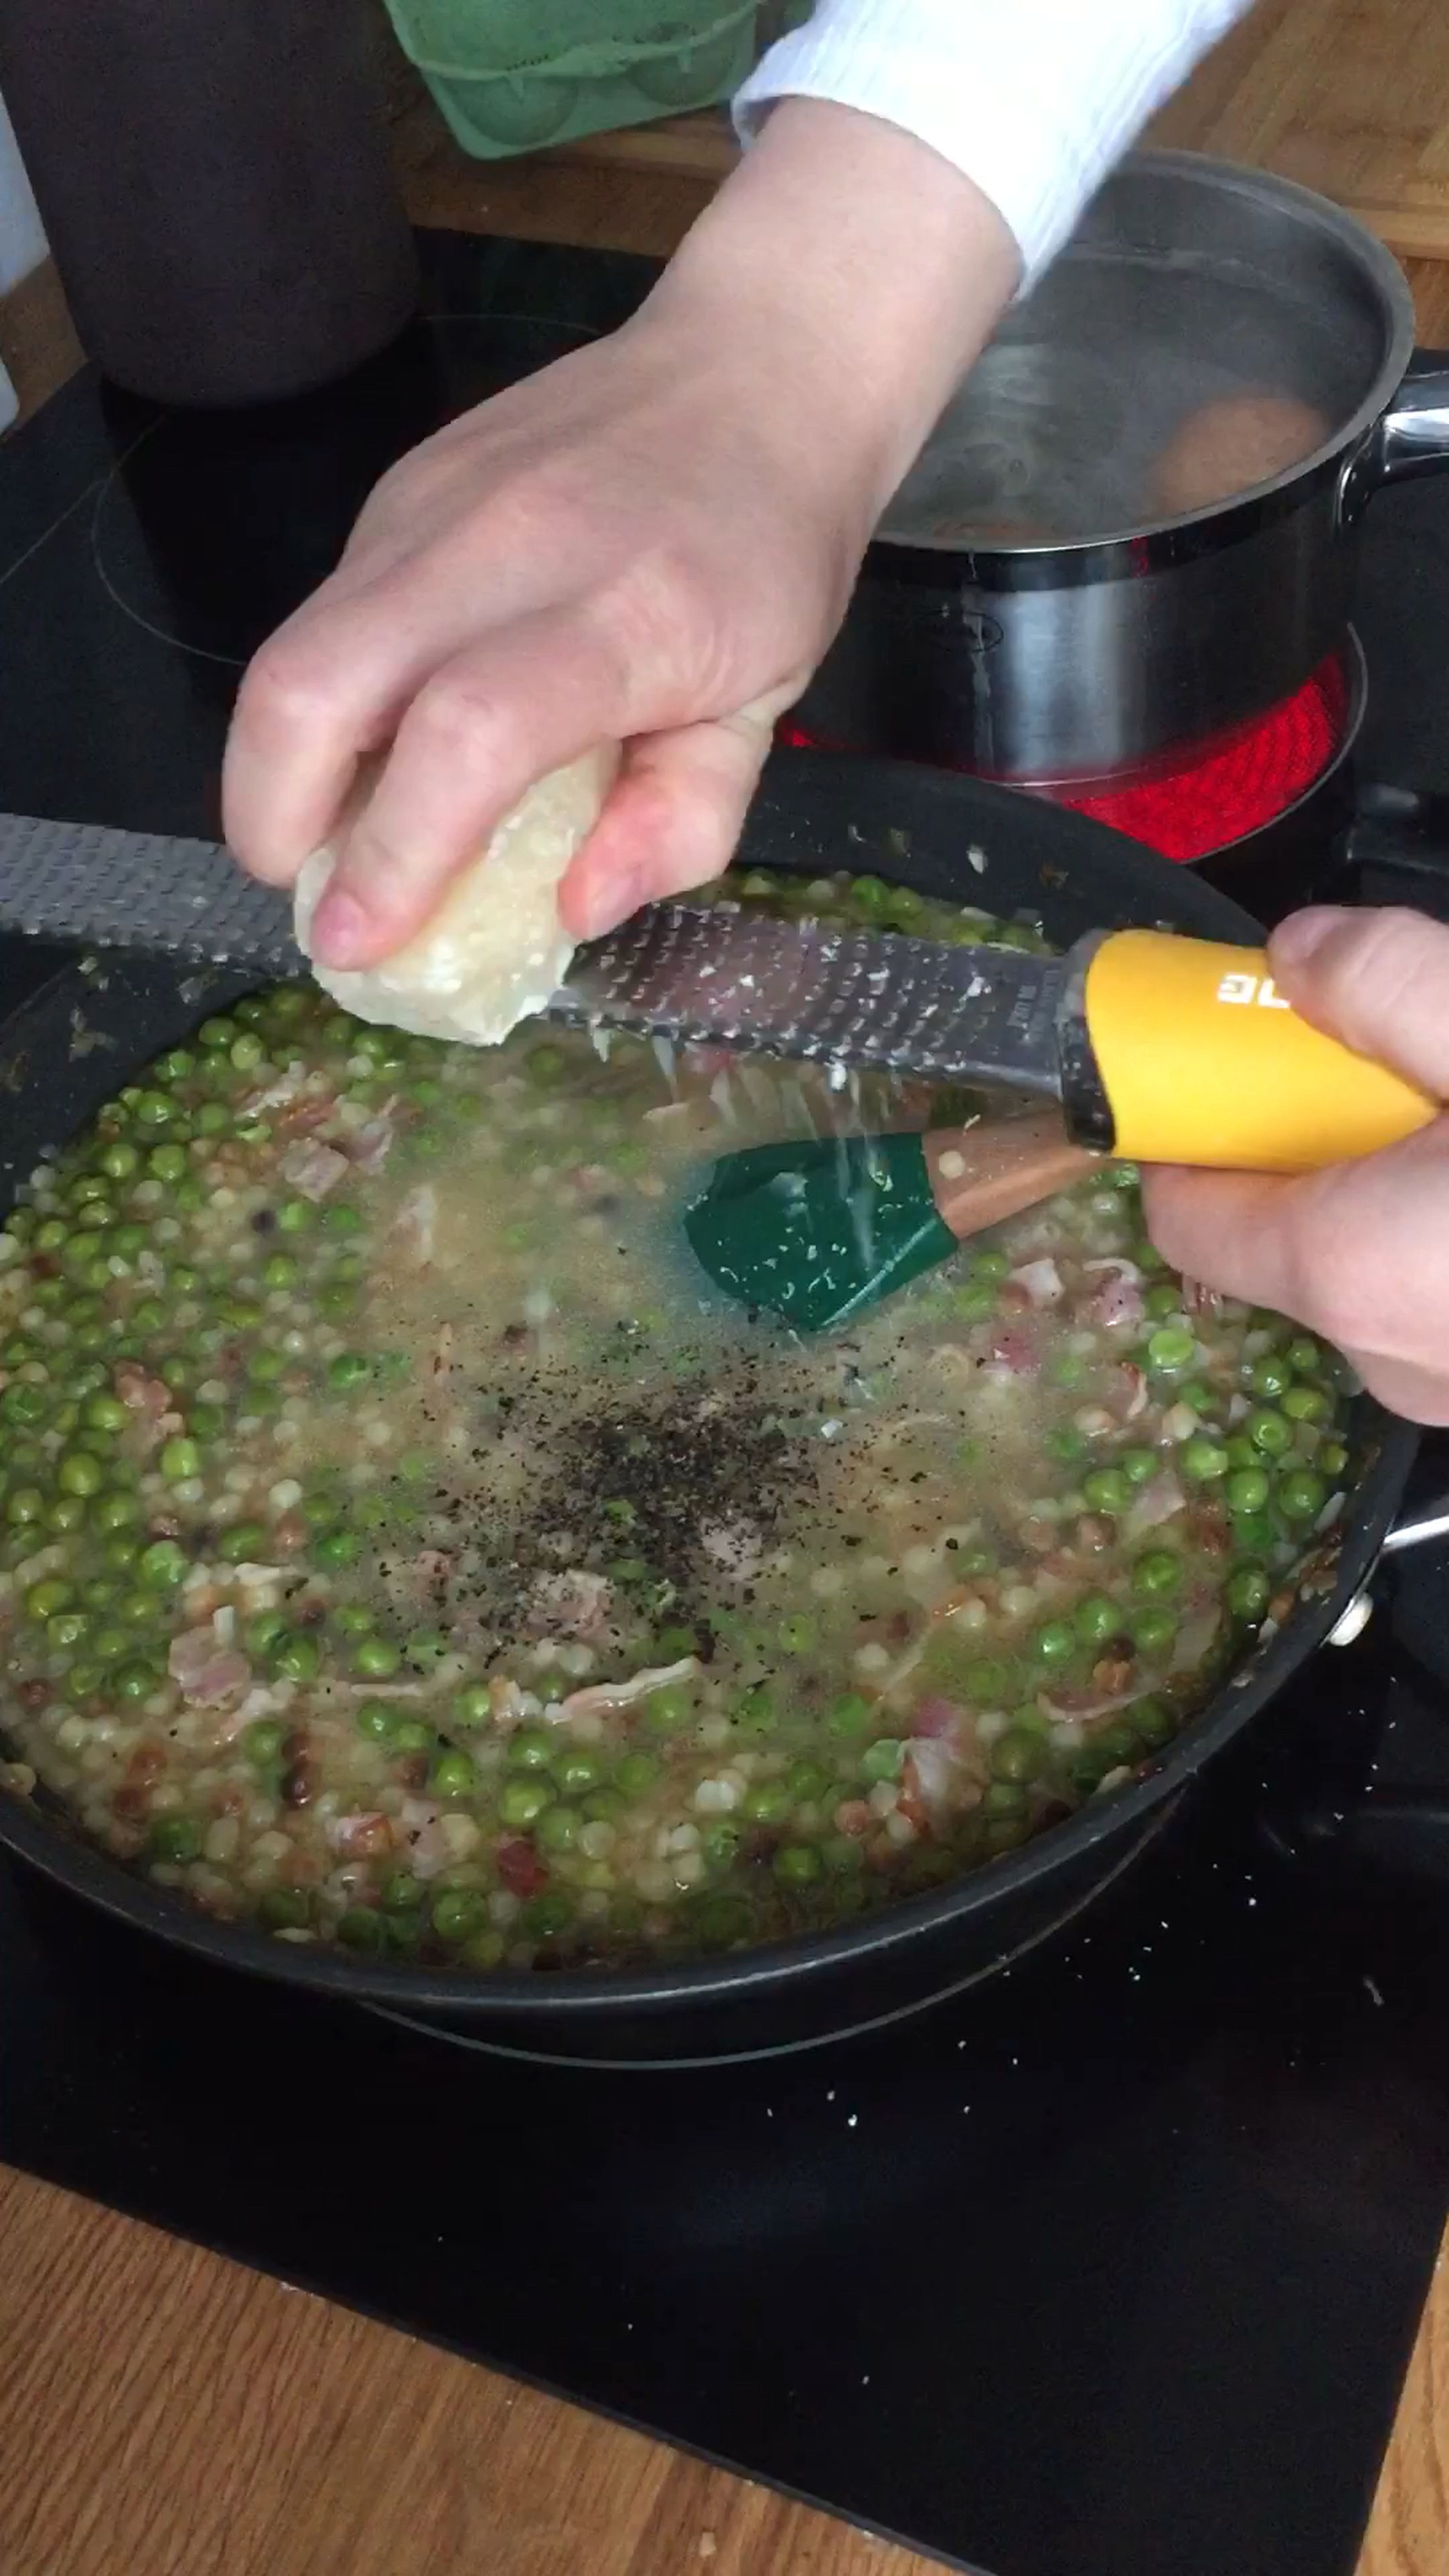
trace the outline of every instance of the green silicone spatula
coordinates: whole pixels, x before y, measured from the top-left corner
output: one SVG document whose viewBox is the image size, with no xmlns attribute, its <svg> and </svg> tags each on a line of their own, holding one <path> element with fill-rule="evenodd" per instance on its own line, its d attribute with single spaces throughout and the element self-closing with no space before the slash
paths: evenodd
<svg viewBox="0 0 1449 2576">
<path fill-rule="evenodd" d="M 1057 1109 L 952 1130 L 789 1142 L 745 1150 L 720 1160 L 684 1217 L 684 1232 L 697 1259 L 714 1284 L 741 1303 L 776 1314 L 800 1332 L 814 1333 L 837 1325 L 946 1259 L 969 1236 L 1005 1221 L 1099 1166 L 1102 1157 L 1066 1139 Z"/>
</svg>

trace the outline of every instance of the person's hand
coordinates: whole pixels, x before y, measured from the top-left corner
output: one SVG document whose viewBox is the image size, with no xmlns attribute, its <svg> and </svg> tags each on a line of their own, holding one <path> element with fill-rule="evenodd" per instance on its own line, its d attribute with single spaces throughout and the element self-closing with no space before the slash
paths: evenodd
<svg viewBox="0 0 1449 2576">
<path fill-rule="evenodd" d="M 1390 1409 L 1422 1423 L 1449 1424 L 1449 1119 L 1446 1114 L 1409 1139 L 1370 1157 L 1297 1179 L 1159 1168 L 1145 1178 L 1145 1200 L 1150 1236 L 1169 1262 L 1225 1293 L 1287 1313 L 1347 1353 L 1370 1390 Z M 1324 908 L 1299 914 L 1283 924 L 1269 945 L 1277 988 L 1307 1020 L 1362 1054 L 1391 1067 L 1437 1099 L 1449 1101 L 1449 929 L 1408 910 L 1352 912 Z"/>
<path fill-rule="evenodd" d="M 454 422 L 390 471 L 367 504 L 337 572 L 260 653 L 244 680 L 226 763 L 225 822 L 232 848 L 253 873 L 283 885 L 339 823 L 360 761 L 384 755 L 312 930 L 319 957 L 337 967 L 366 967 L 413 935 L 496 822 L 533 780 L 604 739 L 626 743 L 625 763 L 602 822 L 564 882 L 560 909 L 575 936 L 598 934 L 641 902 L 707 879 L 727 865 L 778 714 L 802 689 L 838 624 L 874 521 L 1012 292 L 1019 262 L 1010 234 L 981 194 L 926 146 L 875 119 L 803 99 L 783 104 L 633 323 Z"/>
</svg>

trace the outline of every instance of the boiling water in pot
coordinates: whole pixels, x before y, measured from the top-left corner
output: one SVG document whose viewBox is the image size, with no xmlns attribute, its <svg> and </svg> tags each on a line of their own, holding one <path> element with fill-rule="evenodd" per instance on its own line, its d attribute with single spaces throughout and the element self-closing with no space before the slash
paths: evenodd
<svg viewBox="0 0 1449 2576">
<path fill-rule="evenodd" d="M 1352 416 L 1371 385 L 1382 354 L 1380 330 L 1370 312 L 1346 313 L 1341 302 L 1263 280 L 1238 261 L 1223 266 L 1183 251 L 1157 257 L 1084 245 L 1069 252 L 1010 317 L 952 404 L 884 518 L 881 533 L 893 541 L 929 546 L 1050 544 L 1125 536 L 1180 512 L 1162 484 L 1162 462 L 1202 406 L 1242 397 L 1287 398 L 1311 413 L 1291 461 L 1311 452 Z M 1281 454 L 1245 483 L 1272 478 L 1284 462 Z"/>
</svg>

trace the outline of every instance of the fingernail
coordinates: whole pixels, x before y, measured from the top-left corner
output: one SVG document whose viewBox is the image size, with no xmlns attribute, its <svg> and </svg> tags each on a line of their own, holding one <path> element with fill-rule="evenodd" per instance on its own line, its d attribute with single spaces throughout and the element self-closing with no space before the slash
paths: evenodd
<svg viewBox="0 0 1449 2576">
<path fill-rule="evenodd" d="M 1271 935 L 1271 947 L 1275 963 L 1280 967 L 1295 967 L 1307 964 L 1332 934 L 1352 916 L 1345 908 L 1324 906 L 1308 909 L 1289 917 Z"/>
<path fill-rule="evenodd" d="M 373 927 L 368 915 L 354 897 L 344 889 L 335 886 L 328 889 L 319 905 L 313 924 L 313 945 L 319 962 L 336 969 L 349 969 L 363 962 L 373 934 Z"/>
</svg>

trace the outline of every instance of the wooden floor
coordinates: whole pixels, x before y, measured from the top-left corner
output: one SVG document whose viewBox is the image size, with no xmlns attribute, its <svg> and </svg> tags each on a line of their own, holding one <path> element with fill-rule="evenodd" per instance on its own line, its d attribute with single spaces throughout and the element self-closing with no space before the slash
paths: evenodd
<svg viewBox="0 0 1449 2576">
<path fill-rule="evenodd" d="M 0 2576 L 476 2576 L 927 2576 L 924 2562 L 413 2341 L 0 2169 Z M 1449 344 L 1449 9 L 1444 0 L 1267 0 L 1160 123 L 1159 138 L 1275 167 L 1353 204 L 1410 263 L 1422 339 Z M 666 254 L 729 164 L 733 148 L 721 119 L 691 120 L 525 162 L 480 168 L 458 154 L 404 66 L 387 56 L 398 163 L 416 221 Z M 1449 2576 L 1449 2267 L 1441 2255 L 1358 2576 Z M 80 362 L 64 299 L 48 267 L 0 306 L 0 350 L 30 411 Z"/>
</svg>

